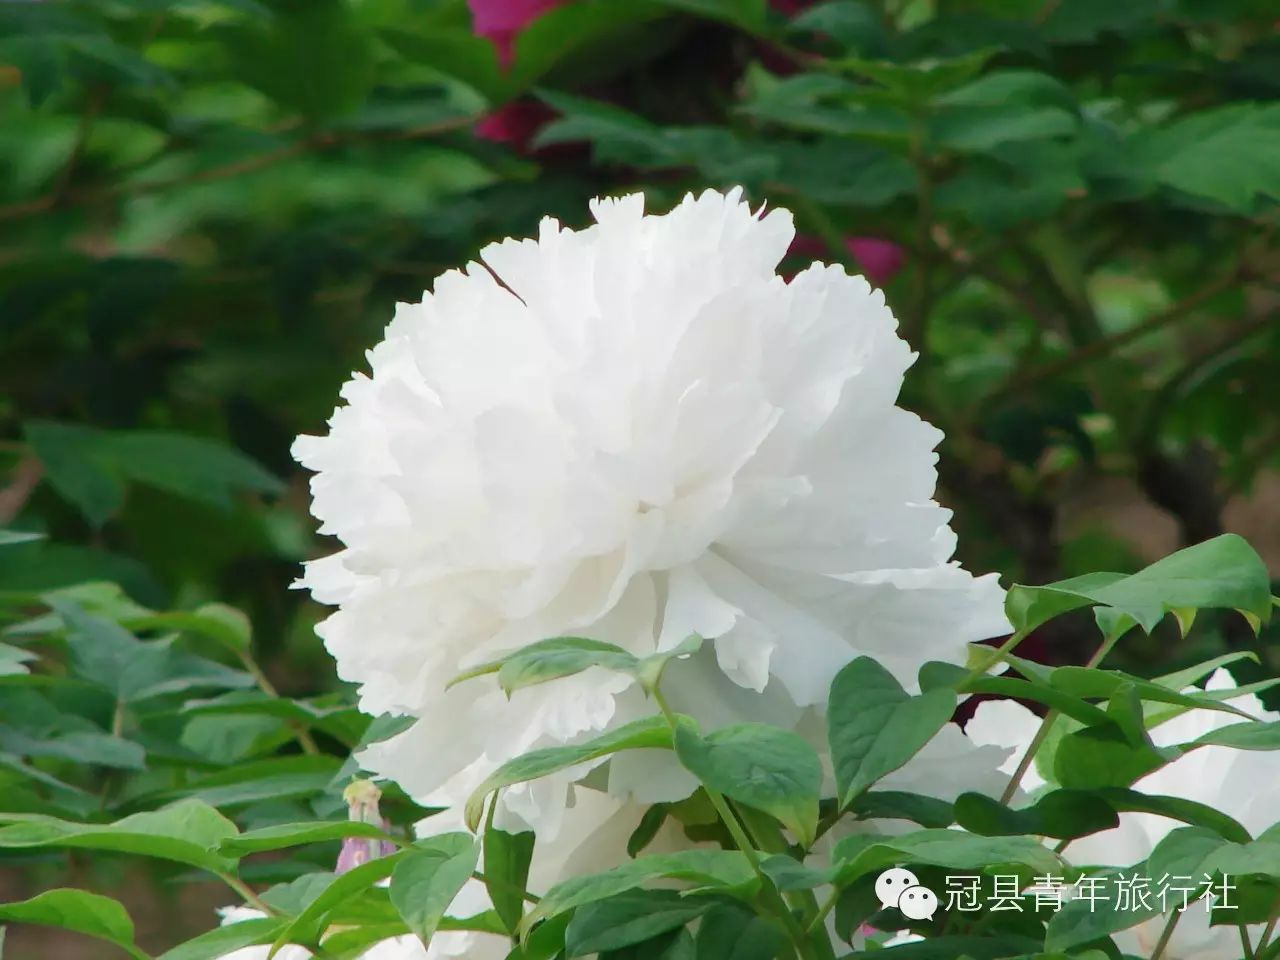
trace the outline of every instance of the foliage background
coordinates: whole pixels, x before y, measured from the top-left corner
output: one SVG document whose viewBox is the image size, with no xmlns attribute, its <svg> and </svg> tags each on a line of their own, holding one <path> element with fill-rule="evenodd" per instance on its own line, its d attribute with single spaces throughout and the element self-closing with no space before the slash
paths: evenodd
<svg viewBox="0 0 1280 960">
<path fill-rule="evenodd" d="M 339 688 L 311 627 L 323 613 L 288 587 L 302 559 L 326 551 L 306 513 L 306 481 L 287 455 L 293 435 L 318 429 L 393 310 L 492 239 L 532 233 L 545 213 L 580 226 L 590 197 L 642 188 L 659 210 L 690 189 L 744 185 L 753 199 L 792 208 L 801 234 L 791 268 L 817 256 L 876 273 L 919 358 L 903 401 L 943 429 L 940 497 L 957 511 L 961 560 L 1035 583 L 1098 569 L 1123 570 L 1228 529 L 1247 535 L 1278 568 L 1280 423 L 1276 203 L 1280 193 L 1280 42 L 1271 0 L 839 0 L 581 0 L 555 5 L 451 0 L 6 0 L 0 3 L 0 457 L 0 527 L 47 535 L 0 551 L 0 589 L 25 597 L 89 581 L 117 582 L 132 601 L 155 610 L 189 610 L 220 600 L 249 615 L 255 660 L 282 694 L 314 697 Z M 1280 668 L 1273 632 L 1257 641 L 1225 620 L 1181 643 L 1172 631 L 1129 645 L 1130 669 L 1148 674 L 1255 643 L 1264 665 L 1234 667 L 1242 683 Z M 297 759 L 287 735 L 200 748 L 227 768 L 265 757 Z M 1089 629 L 1069 622 L 1037 640 L 1036 654 L 1055 663 L 1081 660 Z M 318 734 L 321 753 L 340 754 L 362 735 L 358 717 Z M 157 909 L 152 941 L 169 941 L 181 910 Z M 0 717 L 6 725 L 30 705 L 0 686 Z M 25 868 L 17 889 L 48 884 Z M 879 238 L 879 259 L 850 238 Z"/>
</svg>

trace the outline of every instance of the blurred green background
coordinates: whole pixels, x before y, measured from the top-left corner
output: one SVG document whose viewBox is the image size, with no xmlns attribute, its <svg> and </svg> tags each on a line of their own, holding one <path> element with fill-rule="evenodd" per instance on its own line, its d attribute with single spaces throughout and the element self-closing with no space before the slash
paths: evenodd
<svg viewBox="0 0 1280 960">
<path fill-rule="evenodd" d="M 249 614 L 256 659 L 281 693 L 313 696 L 335 688 L 331 665 L 311 630 L 322 612 L 289 586 L 302 560 L 325 551 L 306 512 L 306 480 L 287 453 L 296 433 L 317 432 L 394 309 L 495 238 L 530 234 L 547 213 L 581 226 L 591 196 L 641 189 L 659 211 L 691 189 L 744 185 L 751 199 L 793 209 L 800 234 L 787 270 L 813 259 L 841 260 L 882 286 L 919 358 L 903 402 L 943 428 L 940 499 L 955 509 L 961 560 L 1014 581 L 1044 582 L 1097 569 L 1125 570 L 1228 529 L 1243 533 L 1280 570 L 1280 252 L 1274 242 L 1280 186 L 1280 43 L 1275 0 L 575 0 L 0 0 L 0 528 L 46 535 L 0 550 L 0 590 L 24 598 L 91 581 L 116 582 L 124 593 L 76 596 L 127 621 L 127 604 L 186 612 L 218 600 Z M 1180 640 L 1171 632 L 1126 644 L 1127 666 L 1148 674 L 1231 649 L 1253 648 L 1264 664 L 1233 666 L 1242 682 L 1280 669 L 1273 631 L 1258 640 L 1223 620 Z M 1032 639 L 1038 657 L 1078 662 L 1095 643 L 1087 619 Z M 362 734 L 347 713 L 320 733 L 322 749 L 338 755 Z M 231 764 L 280 748 L 289 733 L 262 746 L 195 744 Z M 0 720 L 11 722 L 31 704 L 0 686 Z"/>
<path fill-rule="evenodd" d="M 786 0 L 351 0 L 0 1 L 0 317 L 4 525 L 49 536 L 0 558 L 0 584 L 40 590 L 87 580 L 116 580 L 141 604 L 182 608 L 217 599 L 249 611 L 267 668 L 287 692 L 325 686 L 330 668 L 310 629 L 319 612 L 287 587 L 303 558 L 321 552 L 305 510 L 305 480 L 287 455 L 294 434 L 320 430 L 344 381 L 402 300 L 415 300 L 441 270 L 467 261 L 488 240 L 530 233 L 545 213 L 581 225 L 590 196 L 643 188 L 661 210 L 689 189 L 745 184 L 752 199 L 793 208 L 802 235 L 793 260 L 840 259 L 881 283 L 920 359 L 910 376 L 904 401 L 944 429 L 941 499 L 956 509 L 964 561 L 1036 583 L 1099 568 L 1120 570 L 1231 528 L 1277 557 L 1280 366 L 1275 320 L 1280 258 L 1273 241 L 1280 174 L 1280 40 L 1271 0 L 846 0 L 822 5 Z M 1069 635 L 1056 648 L 1065 660 L 1080 652 Z M 1152 656 L 1190 656 L 1156 643 Z"/>
</svg>

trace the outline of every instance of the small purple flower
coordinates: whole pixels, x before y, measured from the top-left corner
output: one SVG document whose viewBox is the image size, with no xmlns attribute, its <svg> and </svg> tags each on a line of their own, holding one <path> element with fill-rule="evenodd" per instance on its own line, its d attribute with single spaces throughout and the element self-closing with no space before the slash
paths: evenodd
<svg viewBox="0 0 1280 960">
<path fill-rule="evenodd" d="M 344 791 L 343 795 L 348 805 L 349 821 L 376 825 L 388 830 L 390 825 L 380 814 L 379 807 L 381 791 L 371 780 L 354 780 Z M 395 851 L 395 844 L 377 838 L 349 837 L 344 839 L 334 872 L 340 875 L 374 859 L 388 855 Z"/>
</svg>

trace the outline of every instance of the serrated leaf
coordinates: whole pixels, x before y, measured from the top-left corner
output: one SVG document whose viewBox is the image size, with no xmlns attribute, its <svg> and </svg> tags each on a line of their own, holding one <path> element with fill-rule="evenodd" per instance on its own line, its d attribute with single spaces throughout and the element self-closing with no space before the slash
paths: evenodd
<svg viewBox="0 0 1280 960">
<path fill-rule="evenodd" d="M 1265 623 L 1271 612 L 1270 578 L 1265 563 L 1241 536 L 1226 534 L 1176 552 L 1130 576 L 1111 573 L 1092 574 L 1041 587 L 1013 586 L 1006 599 L 1006 612 L 1017 631 L 1027 632 L 1061 613 L 1095 604 L 1110 606 L 1130 616 L 1148 632 L 1171 610 L 1191 608 L 1211 608 L 1247 611 Z"/>
</svg>

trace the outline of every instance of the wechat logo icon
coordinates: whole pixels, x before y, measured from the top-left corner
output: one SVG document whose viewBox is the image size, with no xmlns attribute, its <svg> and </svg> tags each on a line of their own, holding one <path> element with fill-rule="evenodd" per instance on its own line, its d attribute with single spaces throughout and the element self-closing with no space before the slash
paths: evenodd
<svg viewBox="0 0 1280 960">
<path fill-rule="evenodd" d="M 911 871 L 901 868 L 893 868 L 882 872 L 875 882 L 875 893 L 884 908 L 896 908 L 908 919 L 920 921 L 933 918 L 938 905 L 937 894 L 920 884 L 918 879 Z"/>
</svg>

